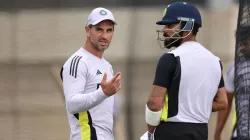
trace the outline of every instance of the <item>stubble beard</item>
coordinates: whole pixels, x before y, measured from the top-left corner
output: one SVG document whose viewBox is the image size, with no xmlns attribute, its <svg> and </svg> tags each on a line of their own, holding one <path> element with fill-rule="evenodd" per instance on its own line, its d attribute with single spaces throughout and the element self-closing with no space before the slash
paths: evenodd
<svg viewBox="0 0 250 140">
<path fill-rule="evenodd" d="M 97 44 L 93 44 L 93 45 L 95 48 L 97 50 L 101 52 L 104 52 L 109 46 L 110 45 L 104 46 L 106 47 L 101 46 L 96 43 Z"/>
<path fill-rule="evenodd" d="M 94 42 L 91 38 L 90 41 L 92 45 L 97 51 L 104 52 L 109 46 L 109 44 L 106 46 L 105 47 L 98 45 L 98 41 L 96 42 Z"/>
</svg>

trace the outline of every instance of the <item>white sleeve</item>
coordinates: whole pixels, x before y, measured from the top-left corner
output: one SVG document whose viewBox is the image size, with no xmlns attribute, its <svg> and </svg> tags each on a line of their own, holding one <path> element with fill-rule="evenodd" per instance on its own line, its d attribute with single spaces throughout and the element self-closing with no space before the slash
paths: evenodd
<svg viewBox="0 0 250 140">
<path fill-rule="evenodd" d="M 233 93 L 234 91 L 234 64 L 231 64 L 225 75 L 225 87 L 228 93 Z"/>
<path fill-rule="evenodd" d="M 75 64 L 74 66 L 69 65 L 65 65 L 63 69 L 63 86 L 65 98 L 66 105 L 69 112 L 73 114 L 86 111 L 94 107 L 99 104 L 107 98 L 107 97 L 103 92 L 101 87 L 94 91 L 89 93 L 84 93 L 84 89 L 87 81 L 87 68 L 85 64 L 85 63 L 80 61 L 79 64 Z"/>
</svg>

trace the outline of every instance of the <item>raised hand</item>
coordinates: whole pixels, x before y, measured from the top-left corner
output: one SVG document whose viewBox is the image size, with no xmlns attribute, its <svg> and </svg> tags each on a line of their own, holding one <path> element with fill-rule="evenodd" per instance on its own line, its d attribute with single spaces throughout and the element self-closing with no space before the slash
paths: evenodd
<svg viewBox="0 0 250 140">
<path fill-rule="evenodd" d="M 103 91 L 106 96 L 110 96 L 114 95 L 117 91 L 119 91 L 121 87 L 121 82 L 120 84 L 121 78 L 121 72 L 117 72 L 119 73 L 116 73 L 114 77 L 109 81 L 107 81 L 107 75 L 105 72 L 103 78 L 101 82 L 101 87 Z"/>
</svg>

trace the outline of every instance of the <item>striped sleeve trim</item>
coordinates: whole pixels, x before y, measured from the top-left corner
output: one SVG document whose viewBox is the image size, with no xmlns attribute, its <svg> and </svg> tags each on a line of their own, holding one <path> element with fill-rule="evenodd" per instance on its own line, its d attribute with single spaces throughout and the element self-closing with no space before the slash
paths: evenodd
<svg viewBox="0 0 250 140">
<path fill-rule="evenodd" d="M 83 56 L 77 56 L 77 55 L 71 60 L 70 71 L 70 75 L 76 78 L 77 77 L 77 73 L 79 62 L 82 57 Z"/>
</svg>

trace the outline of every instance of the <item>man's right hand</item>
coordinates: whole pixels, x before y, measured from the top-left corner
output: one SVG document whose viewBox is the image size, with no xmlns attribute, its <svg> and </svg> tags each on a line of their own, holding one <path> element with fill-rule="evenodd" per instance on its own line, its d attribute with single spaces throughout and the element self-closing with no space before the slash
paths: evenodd
<svg viewBox="0 0 250 140">
<path fill-rule="evenodd" d="M 119 73 L 116 73 L 114 77 L 109 81 L 107 81 L 107 75 L 105 72 L 103 78 L 101 82 L 101 87 L 103 91 L 106 96 L 110 96 L 114 95 L 117 91 L 119 91 L 121 87 L 121 82 L 120 84 L 121 78 L 121 72 L 117 72 Z"/>
</svg>

